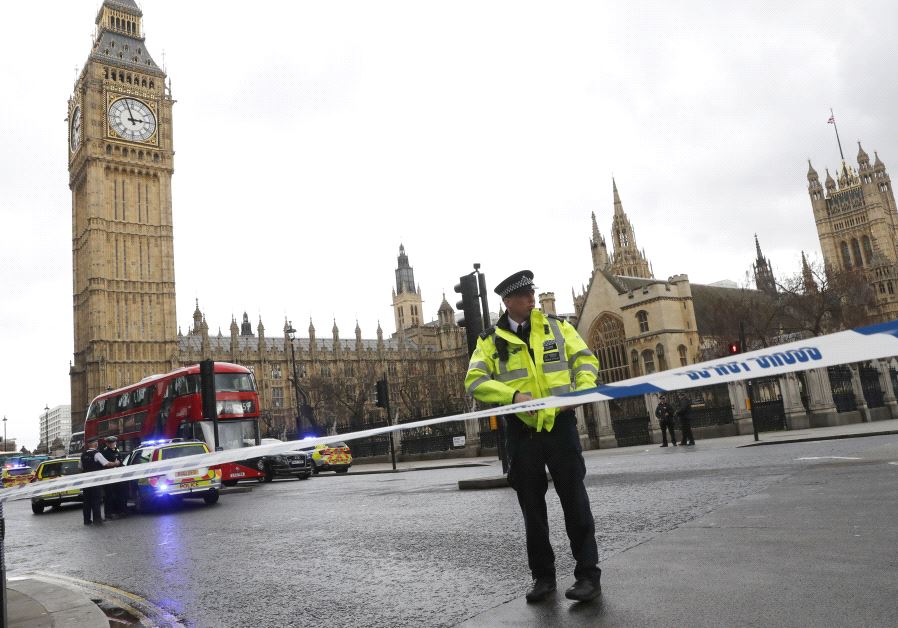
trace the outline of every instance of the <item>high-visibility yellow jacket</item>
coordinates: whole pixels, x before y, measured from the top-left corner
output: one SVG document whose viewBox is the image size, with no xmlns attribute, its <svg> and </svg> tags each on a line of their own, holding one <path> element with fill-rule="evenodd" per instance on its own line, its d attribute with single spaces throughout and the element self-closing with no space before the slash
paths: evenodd
<svg viewBox="0 0 898 628">
<path fill-rule="evenodd" d="M 535 399 L 595 387 L 598 373 L 598 361 L 572 325 L 557 317 L 544 315 L 539 309 L 532 309 L 530 317 L 530 345 L 532 357 L 523 341 L 508 328 L 507 313 L 503 315 L 498 324 L 481 334 L 471 358 L 465 381 L 466 390 L 480 401 L 505 405 L 512 403 L 515 392 L 527 392 Z M 520 412 L 516 416 L 525 424 L 538 430 L 551 431 L 559 408 L 538 410 L 535 415 Z M 502 359 L 496 345 L 498 338 L 507 341 L 507 360 Z"/>
</svg>

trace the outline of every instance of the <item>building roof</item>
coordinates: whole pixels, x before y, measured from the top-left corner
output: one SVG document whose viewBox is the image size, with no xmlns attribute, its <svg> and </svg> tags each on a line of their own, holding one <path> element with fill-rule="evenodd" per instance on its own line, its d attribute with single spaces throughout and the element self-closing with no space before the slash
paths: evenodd
<svg viewBox="0 0 898 628">
<path fill-rule="evenodd" d="M 152 58 L 142 38 L 138 38 L 125 34 L 102 29 L 97 39 L 90 55 L 91 59 L 104 63 L 128 68 L 164 78 L 164 74 Z"/>
</svg>

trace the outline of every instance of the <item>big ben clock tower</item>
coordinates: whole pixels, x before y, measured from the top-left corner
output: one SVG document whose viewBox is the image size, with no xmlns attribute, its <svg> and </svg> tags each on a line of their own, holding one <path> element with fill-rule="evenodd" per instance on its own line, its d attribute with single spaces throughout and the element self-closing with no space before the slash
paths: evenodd
<svg viewBox="0 0 898 628">
<path fill-rule="evenodd" d="M 73 429 L 82 423 L 91 398 L 104 390 L 135 382 L 147 375 L 170 370 L 177 356 L 171 181 L 173 171 L 172 98 L 165 85 L 165 75 L 146 50 L 141 11 L 133 0 L 105 0 L 98 12 L 93 47 L 68 103 L 68 148 L 72 214 L 74 338 L 74 362 L 70 370 Z"/>
</svg>

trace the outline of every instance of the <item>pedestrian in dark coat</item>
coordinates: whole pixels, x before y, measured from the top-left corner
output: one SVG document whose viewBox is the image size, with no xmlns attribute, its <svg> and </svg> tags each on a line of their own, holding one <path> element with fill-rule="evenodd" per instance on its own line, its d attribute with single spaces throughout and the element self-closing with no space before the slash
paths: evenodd
<svg viewBox="0 0 898 628">
<path fill-rule="evenodd" d="M 676 447 L 677 443 L 674 425 L 674 411 L 671 405 L 669 404 L 665 395 L 661 395 L 655 411 L 656 418 L 658 418 L 663 442 L 661 447 L 668 447 L 667 433 L 669 430 L 671 444 Z"/>
<path fill-rule="evenodd" d="M 679 418 L 682 435 L 681 445 L 695 446 L 694 436 L 692 432 L 690 415 L 691 401 L 689 397 L 684 391 L 679 392 L 679 401 L 676 414 Z"/>
</svg>

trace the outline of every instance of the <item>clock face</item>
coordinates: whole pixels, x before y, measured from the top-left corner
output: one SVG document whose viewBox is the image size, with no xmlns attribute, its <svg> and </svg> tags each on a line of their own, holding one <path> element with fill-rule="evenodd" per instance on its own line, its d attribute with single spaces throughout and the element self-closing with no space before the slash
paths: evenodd
<svg viewBox="0 0 898 628">
<path fill-rule="evenodd" d="M 113 101 L 108 110 L 108 121 L 110 126 L 118 136 L 125 140 L 138 141 L 145 141 L 154 135 L 156 128 L 156 119 L 149 107 L 144 103 L 134 98 L 124 97 Z"/>
<path fill-rule="evenodd" d="M 72 152 L 76 152 L 80 145 L 81 137 L 81 127 L 82 123 L 81 110 L 80 106 L 76 106 L 71 113 L 70 122 L 70 148 Z"/>
</svg>

